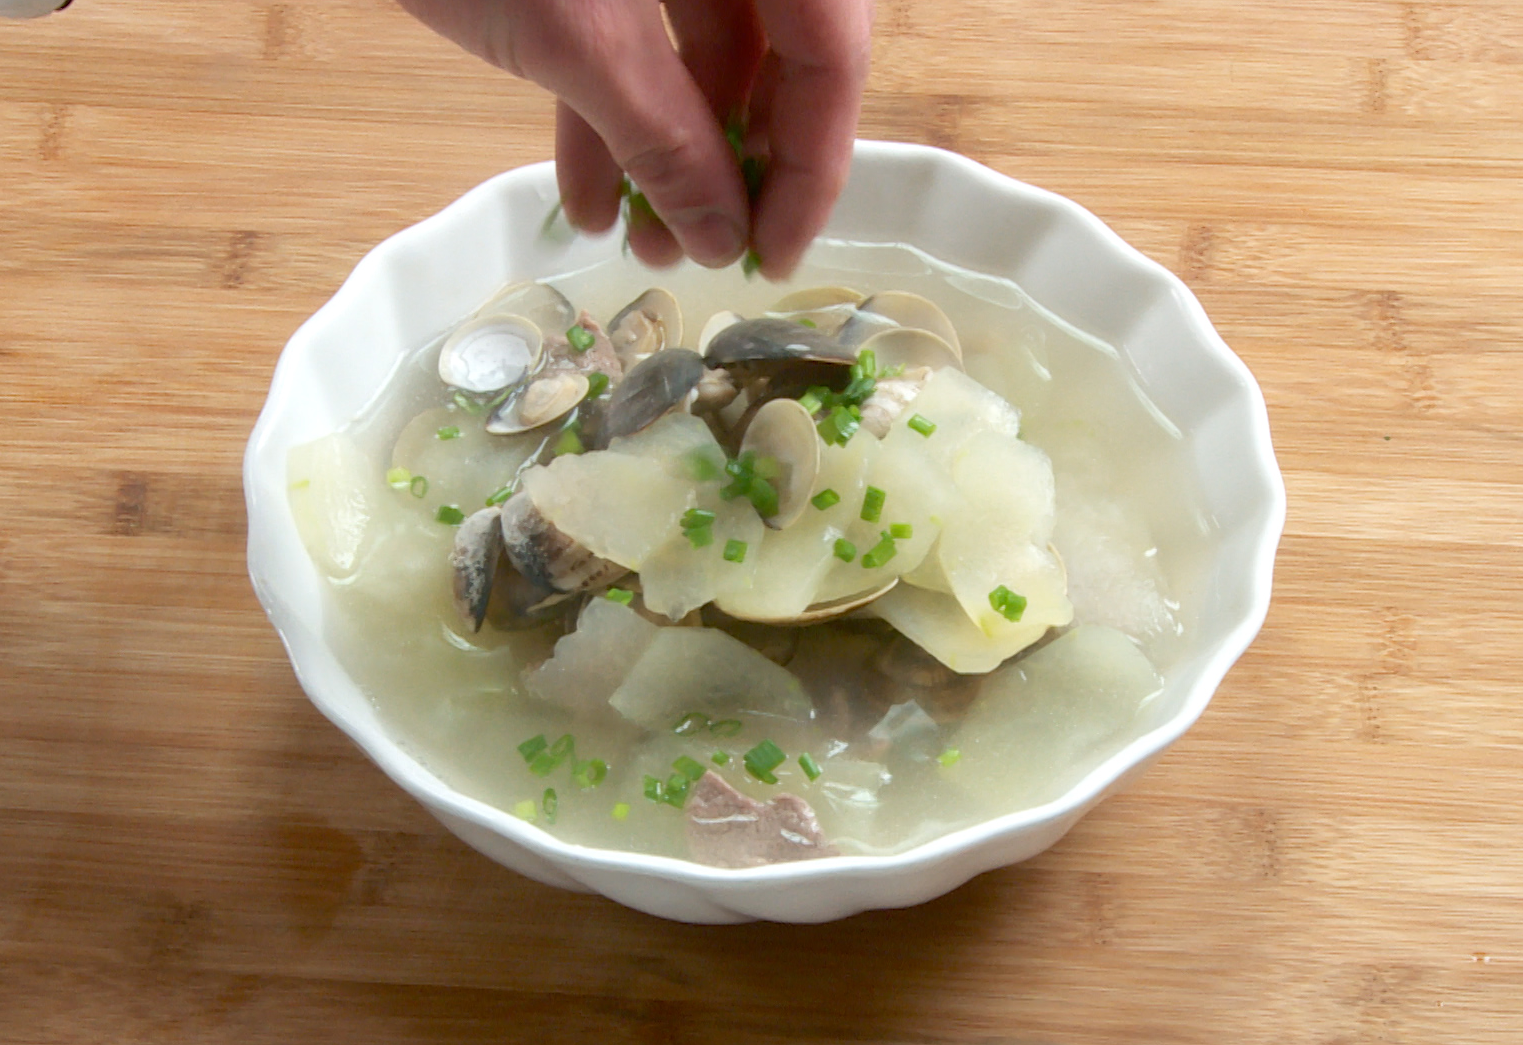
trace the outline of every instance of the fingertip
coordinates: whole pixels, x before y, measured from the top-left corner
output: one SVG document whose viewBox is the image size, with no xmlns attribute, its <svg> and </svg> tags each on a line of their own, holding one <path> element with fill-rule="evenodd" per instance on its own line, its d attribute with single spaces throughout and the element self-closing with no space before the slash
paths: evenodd
<svg viewBox="0 0 1523 1045">
<path fill-rule="evenodd" d="M 684 256 L 684 250 L 670 230 L 651 214 L 640 211 L 631 211 L 627 233 L 629 245 L 636 257 L 646 265 L 656 268 L 668 268 L 680 262 Z"/>
<path fill-rule="evenodd" d="M 566 219 L 575 228 L 592 233 L 602 233 L 612 227 L 619 215 L 622 172 L 593 128 L 563 101 L 557 103 L 556 146 L 556 168 L 557 182 Z"/>
</svg>

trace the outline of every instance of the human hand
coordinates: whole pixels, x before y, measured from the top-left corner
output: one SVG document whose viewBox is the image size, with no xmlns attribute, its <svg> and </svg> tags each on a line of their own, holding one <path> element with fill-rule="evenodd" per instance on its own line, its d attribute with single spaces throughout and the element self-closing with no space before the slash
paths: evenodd
<svg viewBox="0 0 1523 1045">
<path fill-rule="evenodd" d="M 825 222 L 846 180 L 869 56 L 872 0 L 664 0 L 676 47 L 667 33 L 659 0 L 399 0 L 403 7 L 438 32 L 490 63 L 549 89 L 558 96 L 556 147 L 558 181 L 566 217 L 576 227 L 600 233 L 617 221 L 625 173 L 646 197 L 659 222 L 632 208 L 630 242 L 636 254 L 650 264 L 671 264 L 685 253 L 708 267 L 730 264 L 751 246 L 767 278 L 787 276 Z M 737 114 L 746 126 L 745 149 L 767 161 L 757 199 L 750 200 L 722 122 Z"/>
</svg>

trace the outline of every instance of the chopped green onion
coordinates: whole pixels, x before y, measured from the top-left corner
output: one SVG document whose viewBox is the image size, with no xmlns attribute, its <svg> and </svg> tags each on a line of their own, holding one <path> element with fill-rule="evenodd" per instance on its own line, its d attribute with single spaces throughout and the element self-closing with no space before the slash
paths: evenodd
<svg viewBox="0 0 1523 1045">
<path fill-rule="evenodd" d="M 555 823 L 558 808 L 558 796 L 553 788 L 548 788 L 543 792 L 542 805 L 547 823 Z"/>
<path fill-rule="evenodd" d="M 748 278 L 754 275 L 759 269 L 761 265 L 761 259 L 754 247 L 748 249 L 741 262 L 742 272 Z"/>
<path fill-rule="evenodd" d="M 843 562 L 849 563 L 855 559 L 857 552 L 855 545 L 843 538 L 835 540 L 834 549 L 834 555 Z"/>
<path fill-rule="evenodd" d="M 832 489 L 828 488 L 811 498 L 811 504 L 818 510 L 826 510 L 838 504 L 841 498 L 839 494 Z"/>
<path fill-rule="evenodd" d="M 643 781 L 643 792 L 645 797 L 653 801 L 660 802 L 664 800 L 665 789 L 662 781 L 652 775 L 646 774 Z"/>
<path fill-rule="evenodd" d="M 822 770 L 810 753 L 806 752 L 799 756 L 798 761 L 807 778 L 812 781 L 817 779 L 822 774 Z"/>
<path fill-rule="evenodd" d="M 413 477 L 407 469 L 400 467 L 393 467 L 386 472 L 386 481 L 391 488 L 399 491 L 408 489 Z"/>
<path fill-rule="evenodd" d="M 504 402 L 514 392 L 514 386 L 511 385 L 498 393 L 484 405 L 484 411 L 490 411 L 494 410 Z"/>
<path fill-rule="evenodd" d="M 1019 623 L 1028 604 L 1026 597 L 1013 592 L 1004 585 L 1000 585 L 990 592 L 989 599 L 991 606 L 1009 621 Z"/>
<path fill-rule="evenodd" d="M 566 338 L 571 348 L 578 353 L 584 352 L 593 347 L 595 343 L 595 336 L 579 324 L 570 327 L 566 332 Z"/>
<path fill-rule="evenodd" d="M 589 389 L 584 399 L 593 399 L 603 394 L 607 389 L 610 383 L 608 375 L 601 371 L 595 371 L 588 375 Z"/>
<path fill-rule="evenodd" d="M 817 323 L 806 317 L 796 317 L 795 320 L 799 325 L 813 329 L 817 329 Z"/>
<path fill-rule="evenodd" d="M 906 523 L 892 523 L 889 528 L 890 535 L 896 539 L 910 539 L 913 535 L 913 528 L 912 524 Z"/>
<path fill-rule="evenodd" d="M 677 809 L 681 809 L 685 804 L 692 782 L 689 778 L 680 773 L 674 773 L 665 781 L 663 789 L 663 801 Z"/>
<path fill-rule="evenodd" d="M 888 532 L 884 531 L 879 542 L 871 549 L 862 555 L 862 567 L 869 569 L 875 569 L 883 565 L 896 556 L 897 550 L 894 539 Z"/>
<path fill-rule="evenodd" d="M 717 765 L 723 766 L 730 761 L 730 755 L 726 752 L 722 750 L 716 750 L 711 757 L 711 761 Z"/>
<path fill-rule="evenodd" d="M 708 716 L 700 712 L 694 711 L 685 715 L 673 726 L 672 731 L 675 735 L 682 736 L 694 735 L 707 727 L 710 729 Z"/>
<path fill-rule="evenodd" d="M 414 475 L 411 479 L 408 485 L 409 491 L 415 498 L 422 499 L 426 494 L 428 490 L 428 482 L 426 478 L 420 475 Z"/>
<path fill-rule="evenodd" d="M 486 499 L 485 504 L 488 507 L 492 507 L 499 506 L 512 497 L 515 491 L 516 480 L 503 486 L 493 493 Z"/>
<path fill-rule="evenodd" d="M 457 391 L 452 395 L 452 400 L 456 407 L 471 415 L 480 415 L 486 408 L 484 403 L 467 395 L 463 392 Z"/>
<path fill-rule="evenodd" d="M 776 784 L 778 780 L 772 771 L 786 761 L 786 754 L 770 740 L 764 740 L 744 754 L 743 761 L 747 772 L 757 779 L 770 784 Z"/>
<path fill-rule="evenodd" d="M 441 505 L 436 512 L 436 521 L 449 525 L 460 525 L 466 517 L 457 505 Z"/>
<path fill-rule="evenodd" d="M 779 496 L 775 487 L 768 479 L 757 476 L 751 480 L 747 495 L 758 514 L 764 518 L 769 518 L 776 515 L 779 509 Z"/>
<path fill-rule="evenodd" d="M 723 552 L 723 560 L 734 563 L 743 563 L 747 552 L 747 542 L 731 539 L 726 542 Z"/>
<path fill-rule="evenodd" d="M 830 414 L 824 419 L 817 423 L 817 429 L 821 437 L 826 443 L 845 446 L 860 427 L 860 417 L 853 413 L 851 407 L 838 405 L 832 408 Z"/>
<path fill-rule="evenodd" d="M 608 771 L 607 763 L 600 759 L 591 759 L 575 763 L 572 772 L 572 778 L 579 788 L 585 790 L 595 787 L 605 779 Z"/>
<path fill-rule="evenodd" d="M 824 404 L 824 396 L 819 393 L 829 394 L 826 390 L 812 388 L 797 400 L 811 416 L 820 411 Z"/>
<path fill-rule="evenodd" d="M 574 422 L 562 431 L 553 449 L 554 456 L 571 455 L 578 455 L 584 452 L 585 448 L 580 438 L 577 426 Z"/>
<path fill-rule="evenodd" d="M 714 540 L 712 526 L 700 526 L 686 530 L 685 534 L 689 540 L 692 547 L 696 549 L 711 545 Z"/>
<path fill-rule="evenodd" d="M 562 212 L 562 202 L 558 199 L 546 216 L 542 223 L 540 230 L 540 236 L 542 239 L 550 237 L 556 221 L 560 216 Z"/>
<path fill-rule="evenodd" d="M 698 508 L 687 509 L 682 517 L 681 526 L 685 530 L 708 527 L 712 525 L 716 518 L 716 513 Z"/>
<path fill-rule="evenodd" d="M 745 121 L 737 114 L 732 116 L 725 126 L 725 136 L 738 160 L 742 157 L 743 153 L 746 130 Z"/>
<path fill-rule="evenodd" d="M 949 748 L 943 752 L 938 756 L 937 761 L 944 767 L 950 767 L 956 764 L 961 758 L 960 750 L 953 748 Z"/>
<path fill-rule="evenodd" d="M 908 427 L 925 437 L 928 437 L 935 432 L 937 426 L 919 414 L 915 414 L 908 421 Z"/>
<path fill-rule="evenodd" d="M 716 463 L 712 456 L 701 448 L 689 453 L 686 458 L 689 476 L 695 481 L 703 482 L 721 479 L 723 473 L 720 465 Z"/>
<path fill-rule="evenodd" d="M 865 521 L 875 522 L 879 520 L 886 498 L 886 492 L 879 488 L 869 485 L 866 489 L 863 503 L 860 513 L 860 518 Z"/>
<path fill-rule="evenodd" d="M 461 437 L 461 431 L 458 426 L 443 426 L 436 430 L 436 438 L 442 441 L 456 439 Z"/>
<path fill-rule="evenodd" d="M 554 757 L 548 752 L 544 752 L 535 757 L 529 765 L 529 769 L 532 774 L 539 777 L 547 777 L 561 764 L 562 759 Z"/>
<path fill-rule="evenodd" d="M 877 372 L 877 364 L 875 352 L 870 349 L 863 349 L 859 353 L 853 368 L 858 375 L 865 376 L 875 376 Z"/>
<path fill-rule="evenodd" d="M 573 754 L 575 745 L 573 736 L 568 733 L 561 736 L 549 749 L 549 754 L 559 760 L 563 760 Z"/>
<path fill-rule="evenodd" d="M 527 799 L 516 803 L 514 810 L 514 815 L 523 820 L 530 822 L 535 820 L 538 807 L 536 803 L 531 799 Z"/>
<path fill-rule="evenodd" d="M 624 802 L 618 802 L 613 807 L 611 815 L 614 820 L 622 822 L 627 820 L 630 812 L 630 806 Z"/>
<path fill-rule="evenodd" d="M 713 736 L 728 737 L 737 735 L 743 728 L 742 722 L 736 718 L 716 721 L 709 725 L 709 731 Z"/>
<path fill-rule="evenodd" d="M 545 734 L 540 734 L 520 744 L 517 749 L 527 763 L 531 761 L 550 746 Z"/>
<path fill-rule="evenodd" d="M 695 782 L 703 776 L 706 770 L 702 764 L 688 756 L 684 755 L 675 760 L 672 764 L 677 771 L 689 780 Z"/>
<path fill-rule="evenodd" d="M 629 590 L 615 587 L 611 587 L 605 593 L 606 598 L 622 605 L 629 606 L 634 596 L 633 592 Z"/>
<path fill-rule="evenodd" d="M 775 458 L 769 455 L 759 455 L 752 452 L 748 452 L 742 455 L 742 459 L 753 475 L 765 480 L 772 480 L 778 478 L 782 473 L 781 463 Z"/>
<path fill-rule="evenodd" d="M 765 171 L 764 160 L 758 156 L 747 156 L 741 159 L 740 165 L 743 181 L 747 189 L 749 199 L 754 202 L 759 196 Z"/>
</svg>

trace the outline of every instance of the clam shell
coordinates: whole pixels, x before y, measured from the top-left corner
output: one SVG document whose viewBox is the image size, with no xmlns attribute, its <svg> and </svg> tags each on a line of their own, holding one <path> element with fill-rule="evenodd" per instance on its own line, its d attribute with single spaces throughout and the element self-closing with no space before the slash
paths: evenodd
<svg viewBox="0 0 1523 1045">
<path fill-rule="evenodd" d="M 864 341 L 860 348 L 861 352 L 873 351 L 879 368 L 901 366 L 908 370 L 923 366 L 934 370 L 949 366 L 962 370 L 960 353 L 938 335 L 922 329 L 905 327 L 895 327 L 876 334 Z"/>
<path fill-rule="evenodd" d="M 923 296 L 908 291 L 885 291 L 870 296 L 858 306 L 860 312 L 884 316 L 901 326 L 924 330 L 936 335 L 950 345 L 960 361 L 962 355 L 960 343 L 954 326 L 940 307 Z"/>
<path fill-rule="evenodd" d="M 795 399 L 779 398 L 767 402 L 756 411 L 746 429 L 740 447 L 742 455 L 749 452 L 776 460 L 781 472 L 774 482 L 778 493 L 778 512 L 762 520 L 772 529 L 784 529 L 798 519 L 808 505 L 821 465 L 821 443 L 810 412 Z"/>
<path fill-rule="evenodd" d="M 574 409 L 586 396 L 590 388 L 589 380 L 585 374 L 566 371 L 555 371 L 535 378 L 497 408 L 488 419 L 484 427 L 491 434 L 510 435 L 531 430 L 558 420 Z"/>
<path fill-rule="evenodd" d="M 539 326 L 523 317 L 516 315 L 494 315 L 470 320 L 451 333 L 441 348 L 438 363 L 438 375 L 448 385 L 474 393 L 492 393 L 516 384 L 539 363 L 543 340 Z"/>
<path fill-rule="evenodd" d="M 512 314 L 527 318 L 542 330 L 559 333 L 569 328 L 575 321 L 575 310 L 569 300 L 553 287 L 538 282 L 522 282 L 509 285 L 495 295 L 475 313 L 473 318 Z"/>
</svg>

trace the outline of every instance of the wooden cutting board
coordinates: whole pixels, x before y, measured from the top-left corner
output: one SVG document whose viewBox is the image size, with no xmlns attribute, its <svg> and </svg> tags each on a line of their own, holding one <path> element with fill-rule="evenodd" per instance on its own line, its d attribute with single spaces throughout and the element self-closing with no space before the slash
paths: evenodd
<svg viewBox="0 0 1523 1045">
<path fill-rule="evenodd" d="M 1080 201 L 1188 281 L 1265 389 L 1291 503 L 1268 624 L 1197 727 L 1127 794 L 1109 801 L 1051 852 L 920 908 L 815 927 L 686 928 L 530 883 L 468 851 L 393 787 L 306 703 L 245 579 L 239 459 L 282 343 L 370 246 L 496 172 L 552 154 L 551 100 L 455 51 L 387 4 L 79 0 L 63 14 L 0 32 L 0 1042 L 729 1041 L 1291 1043 L 1523 1042 L 1523 8 L 1510 2 L 881 0 L 862 136 L 937 143 Z"/>
</svg>

